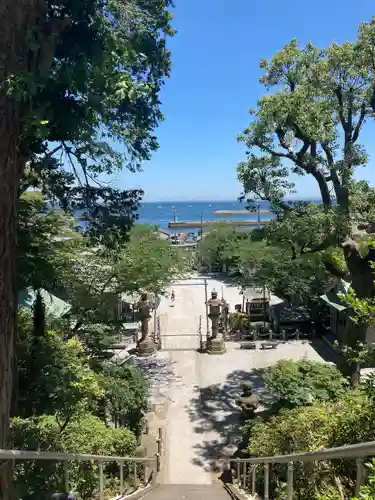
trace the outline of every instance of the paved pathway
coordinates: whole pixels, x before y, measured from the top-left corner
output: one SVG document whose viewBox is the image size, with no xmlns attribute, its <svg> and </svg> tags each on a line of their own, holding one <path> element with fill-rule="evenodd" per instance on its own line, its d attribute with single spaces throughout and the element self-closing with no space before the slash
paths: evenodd
<svg viewBox="0 0 375 500">
<path fill-rule="evenodd" d="M 214 459 L 231 455 L 238 445 L 238 434 L 239 423 L 237 409 L 234 402 L 240 391 L 242 380 L 251 380 L 257 393 L 262 396 L 266 405 L 268 396 L 264 391 L 262 376 L 266 368 L 282 358 L 300 358 L 321 359 L 308 343 L 296 342 L 280 345 L 277 350 L 255 351 L 240 350 L 238 344 L 227 342 L 227 353 L 221 356 L 212 356 L 205 354 L 199 354 L 196 350 L 199 344 L 198 333 L 199 316 L 202 315 L 202 325 L 205 334 L 205 293 L 202 279 L 193 279 L 185 281 L 184 286 L 172 286 L 176 297 L 172 308 L 170 298 L 164 298 L 160 305 L 159 312 L 161 323 L 163 351 L 152 358 L 157 372 L 157 367 L 162 365 L 164 371 L 160 372 L 154 385 L 159 396 L 166 401 L 163 423 L 165 430 L 165 452 L 163 460 L 162 483 L 167 484 L 185 484 L 207 485 L 216 482 L 222 464 Z M 233 311 L 235 304 L 243 301 L 238 289 L 226 285 L 213 279 L 208 279 L 208 297 L 214 288 L 221 294 L 222 290 Z M 183 334 L 194 334 L 189 337 Z"/>
<path fill-rule="evenodd" d="M 163 485 L 158 487 L 146 497 L 153 500 L 225 500 L 229 500 L 230 498 L 227 494 L 222 486 L 192 485 Z"/>
</svg>

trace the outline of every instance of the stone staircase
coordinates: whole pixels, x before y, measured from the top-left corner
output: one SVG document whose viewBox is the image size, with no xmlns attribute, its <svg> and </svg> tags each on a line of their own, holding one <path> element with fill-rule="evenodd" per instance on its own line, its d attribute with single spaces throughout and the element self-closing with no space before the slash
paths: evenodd
<svg viewBox="0 0 375 500">
<path fill-rule="evenodd" d="M 143 497 L 146 500 L 229 500 L 230 498 L 221 484 L 214 484 L 212 485 L 160 485 Z"/>
</svg>

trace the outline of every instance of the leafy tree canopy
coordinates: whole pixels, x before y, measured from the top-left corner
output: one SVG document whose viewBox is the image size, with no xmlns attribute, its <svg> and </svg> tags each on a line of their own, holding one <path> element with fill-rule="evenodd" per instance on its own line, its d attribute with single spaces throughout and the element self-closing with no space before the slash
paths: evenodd
<svg viewBox="0 0 375 500">
<path fill-rule="evenodd" d="M 189 269 L 190 264 L 189 255 L 182 249 L 174 247 L 159 237 L 154 227 L 136 225 L 131 229 L 128 242 L 112 251 L 107 251 L 105 247 L 100 246 L 87 249 L 78 254 L 72 255 L 67 296 L 68 302 L 72 304 L 75 314 L 79 321 L 94 323 L 105 321 L 109 324 L 113 321 L 113 312 L 121 293 L 132 294 L 135 301 L 140 293 L 145 291 L 156 294 L 163 294 L 171 281 Z"/>
<path fill-rule="evenodd" d="M 154 131 L 162 117 L 158 94 L 170 69 L 170 54 L 166 47 L 166 37 L 174 34 L 171 25 L 170 0 L 154 0 L 147 2 L 140 0 L 122 1 L 83 0 L 79 2 L 47 2 L 43 9 L 32 12 L 25 24 L 25 31 L 19 30 L 21 54 L 12 54 L 8 57 L 21 57 L 25 64 L 16 64 L 10 58 L 10 73 L 7 77 L 6 88 L 10 100 L 18 109 L 24 130 L 21 140 L 22 146 L 23 175 L 21 192 L 30 187 L 40 188 L 52 203 L 58 202 L 65 208 L 81 208 L 90 223 L 91 236 L 104 238 L 110 245 L 115 242 L 114 234 L 123 235 L 134 218 L 140 197 L 140 191 L 120 191 L 101 181 L 101 174 L 113 174 L 125 166 L 136 171 L 158 146 Z"/>
<path fill-rule="evenodd" d="M 218 223 L 212 225 L 200 241 L 199 244 L 198 249 L 202 264 L 203 264 L 209 267 L 213 267 L 222 264 L 226 261 L 227 254 L 225 252 L 226 247 L 233 242 L 237 242 L 239 238 L 239 233 L 235 231 L 235 228 Z"/>
<path fill-rule="evenodd" d="M 63 286 L 66 267 L 70 265 L 71 259 L 82 245 L 82 237 L 75 231 L 73 218 L 61 211 L 54 211 L 46 209 L 45 201 L 42 194 L 38 191 L 27 191 L 21 194 L 18 218 L 18 240 L 17 259 L 18 291 L 30 286 L 36 289 L 42 288 L 51 289 Z"/>
<path fill-rule="evenodd" d="M 369 229 L 373 215 L 371 204 L 373 190 L 365 183 L 356 183 L 352 177 L 356 168 L 367 164 L 368 157 L 360 141 L 361 132 L 372 115 L 375 104 L 373 83 L 374 77 L 375 19 L 361 25 L 356 42 L 333 43 L 326 49 L 320 49 L 310 43 L 302 48 L 294 39 L 268 61 L 262 61 L 261 66 L 264 71 L 261 81 L 268 93 L 259 100 L 257 109 L 251 110 L 252 122 L 239 138 L 247 147 L 247 159 L 238 166 L 238 176 L 244 187 L 244 198 L 268 200 L 279 219 L 270 226 L 270 231 L 289 247 L 293 259 L 314 253 L 327 252 L 323 257 L 329 271 L 336 276 L 350 280 L 355 294 L 360 298 L 372 297 L 374 292 L 374 274 L 370 263 L 375 260 L 373 248 L 368 246 L 365 253 L 358 242 L 358 226 Z M 291 175 L 307 175 L 320 191 L 321 205 L 286 203 L 285 199 L 296 190 Z M 366 330 L 363 325 L 355 325 L 348 320 L 346 337 L 348 342 L 364 338 Z M 344 268 L 339 267 L 337 259 L 330 259 L 333 248 L 341 246 L 345 263 Z"/>
</svg>

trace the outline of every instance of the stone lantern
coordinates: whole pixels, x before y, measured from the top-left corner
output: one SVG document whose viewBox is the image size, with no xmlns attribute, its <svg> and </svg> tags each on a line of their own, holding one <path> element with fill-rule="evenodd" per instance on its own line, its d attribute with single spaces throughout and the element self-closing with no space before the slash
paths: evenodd
<svg viewBox="0 0 375 500">
<path fill-rule="evenodd" d="M 149 338 L 149 321 L 151 317 L 150 313 L 151 309 L 151 304 L 146 293 L 142 293 L 140 301 L 137 303 L 137 307 L 139 314 L 139 319 L 141 323 L 141 338 L 138 343 L 138 352 L 140 356 L 148 356 L 154 354 L 156 351 L 156 346 L 154 342 Z"/>
<path fill-rule="evenodd" d="M 207 352 L 210 354 L 223 354 L 225 351 L 225 347 L 224 340 L 222 335 L 219 331 L 219 318 L 222 312 L 223 302 L 219 299 L 216 291 L 212 291 L 211 298 L 207 301 L 207 305 L 209 309 L 208 317 L 210 318 L 212 324 L 211 337 L 207 341 Z"/>
</svg>

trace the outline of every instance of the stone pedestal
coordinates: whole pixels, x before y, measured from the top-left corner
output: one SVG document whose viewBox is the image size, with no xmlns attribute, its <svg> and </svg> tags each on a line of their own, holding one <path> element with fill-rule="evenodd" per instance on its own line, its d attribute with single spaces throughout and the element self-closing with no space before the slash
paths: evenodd
<svg viewBox="0 0 375 500">
<path fill-rule="evenodd" d="M 214 355 L 218 355 L 223 354 L 226 352 L 225 343 L 222 335 L 218 334 L 215 338 L 212 338 L 208 339 L 207 344 L 207 348 L 206 352 L 209 354 Z"/>
<path fill-rule="evenodd" d="M 150 356 L 154 354 L 157 350 L 157 346 L 156 345 L 151 339 L 147 338 L 144 340 L 139 342 L 138 345 L 138 352 L 139 356 L 144 357 Z"/>
</svg>

